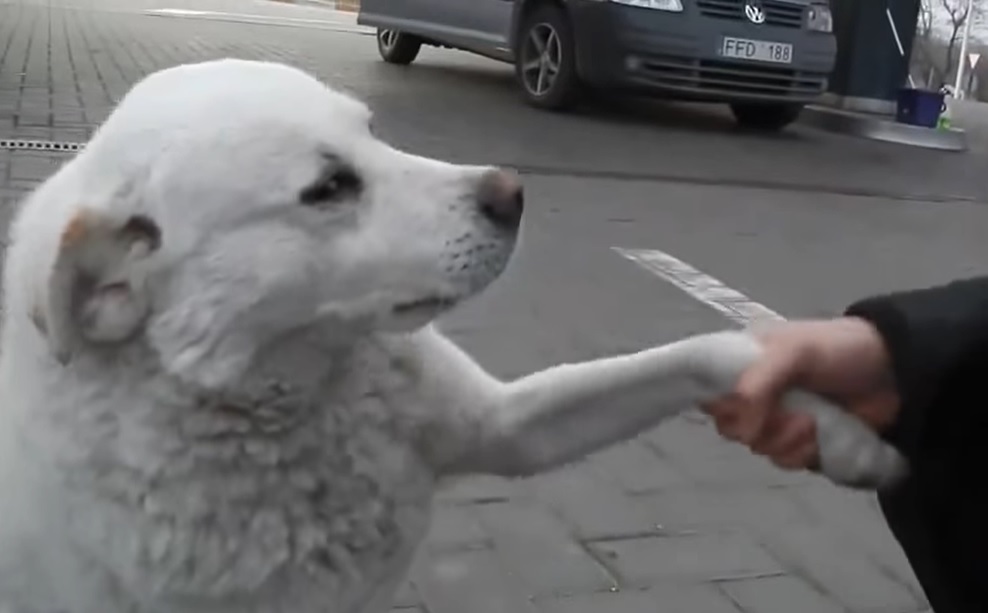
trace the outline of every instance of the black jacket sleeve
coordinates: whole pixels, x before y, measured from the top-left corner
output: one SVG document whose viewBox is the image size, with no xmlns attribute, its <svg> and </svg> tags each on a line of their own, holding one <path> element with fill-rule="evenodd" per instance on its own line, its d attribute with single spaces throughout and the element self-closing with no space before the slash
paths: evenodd
<svg viewBox="0 0 988 613">
<path fill-rule="evenodd" d="M 987 409 L 976 399 L 945 403 L 940 400 L 957 395 L 944 389 L 948 385 L 954 388 L 980 389 L 988 375 L 988 363 L 971 365 L 972 360 L 982 361 L 988 354 L 988 276 L 952 282 L 946 285 L 867 298 L 851 305 L 845 314 L 863 318 L 875 326 L 886 343 L 902 405 L 897 422 L 882 436 L 912 460 L 918 459 L 927 433 L 938 430 L 938 421 L 950 420 L 952 431 L 968 422 L 973 426 L 984 423 L 982 415 Z M 958 380 L 958 373 L 964 373 L 963 378 L 981 377 L 983 380 Z"/>
</svg>

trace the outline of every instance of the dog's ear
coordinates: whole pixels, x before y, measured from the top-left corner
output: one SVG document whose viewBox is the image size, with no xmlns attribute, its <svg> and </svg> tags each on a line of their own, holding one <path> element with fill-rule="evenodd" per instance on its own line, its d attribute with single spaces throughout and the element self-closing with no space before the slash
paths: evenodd
<svg viewBox="0 0 988 613">
<path fill-rule="evenodd" d="M 64 364 L 69 360 L 81 342 L 112 343 L 129 339 L 141 328 L 150 310 L 150 299 L 145 288 L 141 263 L 161 245 L 160 227 L 149 217 L 139 215 L 121 219 L 89 210 L 83 210 L 73 216 L 61 233 L 54 262 L 31 315 L 36 326 L 45 335 L 56 358 Z"/>
</svg>

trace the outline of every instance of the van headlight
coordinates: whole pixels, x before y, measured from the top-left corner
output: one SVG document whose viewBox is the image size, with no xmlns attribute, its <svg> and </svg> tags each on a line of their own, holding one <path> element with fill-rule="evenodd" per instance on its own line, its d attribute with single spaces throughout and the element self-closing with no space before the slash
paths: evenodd
<svg viewBox="0 0 988 613">
<path fill-rule="evenodd" d="M 649 9 L 671 12 L 683 12 L 683 6 L 681 0 L 609 0 L 613 3 Z"/>
<path fill-rule="evenodd" d="M 829 6 L 820 4 L 813 4 L 808 9 L 806 15 L 806 26 L 808 30 L 829 33 L 833 31 L 833 18 Z"/>
</svg>

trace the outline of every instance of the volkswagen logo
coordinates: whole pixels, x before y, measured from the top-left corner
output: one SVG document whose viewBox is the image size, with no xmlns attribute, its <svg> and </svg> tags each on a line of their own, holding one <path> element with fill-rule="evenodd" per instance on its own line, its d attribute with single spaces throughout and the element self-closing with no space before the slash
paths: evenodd
<svg viewBox="0 0 988 613">
<path fill-rule="evenodd" d="M 755 24 L 761 24 L 765 22 L 766 16 L 765 12 L 759 0 L 748 0 L 745 5 L 745 15 L 749 21 Z"/>
</svg>

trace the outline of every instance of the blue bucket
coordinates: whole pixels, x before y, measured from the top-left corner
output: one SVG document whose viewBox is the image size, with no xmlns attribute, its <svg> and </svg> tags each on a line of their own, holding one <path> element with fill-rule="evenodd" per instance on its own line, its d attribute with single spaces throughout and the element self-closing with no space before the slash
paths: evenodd
<svg viewBox="0 0 988 613">
<path fill-rule="evenodd" d="M 930 128 L 936 128 L 941 113 L 945 108 L 944 93 L 937 91 L 923 90 L 911 88 L 903 88 L 898 91 L 896 121 L 900 123 Z"/>
</svg>

